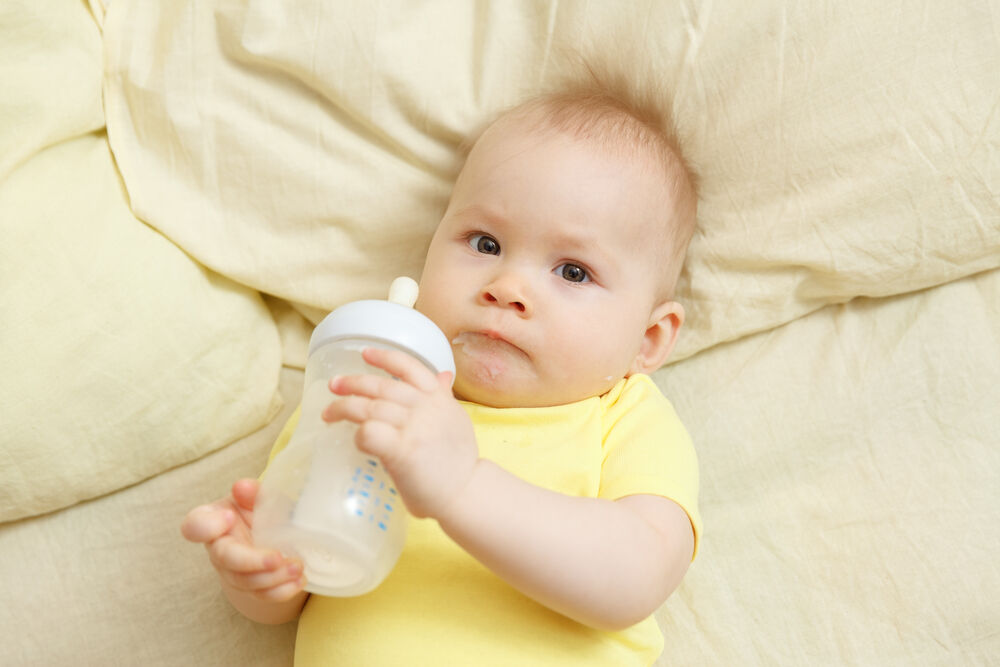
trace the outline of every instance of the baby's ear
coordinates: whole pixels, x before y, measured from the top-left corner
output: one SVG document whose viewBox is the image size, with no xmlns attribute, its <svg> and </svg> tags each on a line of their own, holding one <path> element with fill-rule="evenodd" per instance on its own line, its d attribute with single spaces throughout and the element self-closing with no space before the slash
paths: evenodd
<svg viewBox="0 0 1000 667">
<path fill-rule="evenodd" d="M 667 301 L 656 307 L 651 314 L 650 323 L 644 333 L 640 349 L 630 368 L 629 375 L 638 373 L 649 374 L 656 370 L 666 361 L 673 349 L 680 329 L 684 320 L 684 310 L 680 303 L 672 301 Z"/>
</svg>

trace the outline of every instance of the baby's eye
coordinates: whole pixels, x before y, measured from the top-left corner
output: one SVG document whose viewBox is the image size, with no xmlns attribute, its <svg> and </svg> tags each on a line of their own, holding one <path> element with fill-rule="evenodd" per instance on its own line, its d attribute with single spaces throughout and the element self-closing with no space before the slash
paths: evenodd
<svg viewBox="0 0 1000 667">
<path fill-rule="evenodd" d="M 590 278 L 586 270 L 578 265 L 570 263 L 566 263 L 557 267 L 556 272 L 567 281 L 576 283 L 589 282 Z"/>
<path fill-rule="evenodd" d="M 478 234 L 469 238 L 468 244 L 480 253 L 495 255 L 500 255 L 500 245 L 495 239 L 487 235 Z"/>
</svg>

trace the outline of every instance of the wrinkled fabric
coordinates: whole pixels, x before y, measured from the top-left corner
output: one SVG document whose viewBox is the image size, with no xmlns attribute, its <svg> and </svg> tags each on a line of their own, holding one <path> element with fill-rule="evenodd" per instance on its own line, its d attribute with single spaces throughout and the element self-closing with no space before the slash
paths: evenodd
<svg viewBox="0 0 1000 667">
<path fill-rule="evenodd" d="M 100 106 L 101 76 L 100 35 L 90 14 L 79 2 L 9 2 L 0 9 L 0 221 L 0 522 L 53 511 L 131 485 L 223 446 L 265 424 L 277 408 L 277 381 L 282 352 L 275 325 L 259 294 L 199 265 L 168 239 L 133 216 L 108 144 Z"/>
<path fill-rule="evenodd" d="M 654 376 L 692 433 L 703 473 L 701 504 L 705 526 L 702 549 L 679 590 L 658 612 L 669 647 L 662 665 L 883 665 L 990 664 L 1000 652 L 1000 606 L 989 592 L 1000 587 L 1000 436 L 997 429 L 1000 401 L 1000 271 L 994 270 L 926 291 L 884 299 L 864 298 L 824 309 L 782 327 L 721 346 L 664 369 Z"/>
<path fill-rule="evenodd" d="M 202 263 L 239 282 L 294 302 L 313 319 L 349 299 L 381 296 L 397 274 L 419 275 L 428 240 L 442 212 L 461 159 L 458 147 L 499 111 L 575 72 L 580 55 L 602 70 L 626 72 L 639 90 L 657 91 L 701 180 L 700 224 L 677 295 L 690 316 L 675 361 L 718 343 L 783 324 L 824 305 L 862 296 L 886 296 L 923 289 L 1000 265 L 1000 45 L 988 3 L 908 4 L 754 2 L 738 7 L 645 0 L 623 9 L 615 3 L 311 2 L 115 3 L 108 10 L 105 37 L 105 98 L 111 142 L 136 212 Z"/>
</svg>

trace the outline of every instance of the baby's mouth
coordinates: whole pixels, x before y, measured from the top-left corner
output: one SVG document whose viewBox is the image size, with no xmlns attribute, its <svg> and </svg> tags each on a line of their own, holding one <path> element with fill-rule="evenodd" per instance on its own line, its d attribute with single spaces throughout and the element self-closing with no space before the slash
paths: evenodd
<svg viewBox="0 0 1000 667">
<path fill-rule="evenodd" d="M 495 354 L 505 352 L 514 351 L 526 356 L 524 351 L 516 345 L 510 342 L 497 332 L 491 331 L 472 332 L 468 331 L 459 334 L 450 342 L 459 350 L 467 354 L 478 352 L 480 353 Z"/>
</svg>

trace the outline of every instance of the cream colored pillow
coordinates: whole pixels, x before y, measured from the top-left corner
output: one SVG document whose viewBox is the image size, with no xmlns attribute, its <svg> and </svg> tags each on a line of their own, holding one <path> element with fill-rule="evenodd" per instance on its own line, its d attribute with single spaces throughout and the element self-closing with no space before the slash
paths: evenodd
<svg viewBox="0 0 1000 667">
<path fill-rule="evenodd" d="M 134 218 L 129 211 L 104 136 L 91 134 L 50 147 L 19 167 L 0 186 L 0 228 L 4 241 L 0 250 L 0 368 L 4 369 L 0 393 L 0 521 L 49 511 L 117 489 L 196 458 L 262 426 L 279 405 L 276 390 L 282 355 L 275 325 L 258 294 L 195 264 L 169 241 Z"/>
<path fill-rule="evenodd" d="M 918 11 L 860 0 L 790 5 L 776 0 L 721 7 L 711 2 L 557 3 L 333 3 L 312 0 L 262 3 L 113 3 L 106 19 L 106 99 L 110 137 L 137 213 L 195 257 L 228 277 L 299 304 L 312 318 L 348 299 L 381 294 L 394 274 L 416 274 L 459 165 L 457 147 L 489 117 L 565 74 L 562 53 L 579 52 L 602 67 L 646 71 L 668 91 L 681 137 L 703 180 L 700 225 L 678 295 L 690 314 L 675 358 L 791 320 L 831 302 L 909 292 L 1000 265 L 1000 205 L 996 200 L 1000 48 L 988 8 L 977 2 L 925 5 Z"/>
<path fill-rule="evenodd" d="M 39 3 L 32 0 L 5 0 L 0 7 L 0 143 L 0 179 L 40 149 L 63 139 L 103 128 L 105 124 L 101 98 L 101 35 L 85 5 L 79 2 L 57 2 Z"/>
<path fill-rule="evenodd" d="M 202 267 L 162 235 L 134 218 L 108 147 L 100 111 L 101 42 L 94 20 L 81 3 L 31 3 L 0 9 L 0 65 L 4 90 L 0 97 L 0 435 L 0 522 L 51 511 L 120 488 L 198 457 L 262 426 L 278 406 L 277 386 L 282 354 L 274 322 L 258 293 Z"/>
</svg>

